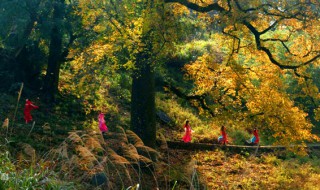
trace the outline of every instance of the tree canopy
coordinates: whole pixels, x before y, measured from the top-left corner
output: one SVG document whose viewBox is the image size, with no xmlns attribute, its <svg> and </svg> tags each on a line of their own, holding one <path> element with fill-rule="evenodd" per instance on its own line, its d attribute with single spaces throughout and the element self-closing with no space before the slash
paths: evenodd
<svg viewBox="0 0 320 190">
<path fill-rule="evenodd" d="M 185 66 L 187 76 L 194 80 L 196 87 L 194 93 L 202 98 L 197 100 L 196 104 L 203 110 L 214 116 L 225 111 L 238 123 L 243 122 L 249 127 L 258 122 L 258 127 L 268 131 L 282 143 L 311 138 L 310 130 L 312 126 L 307 115 L 313 115 L 319 108 L 319 92 L 315 81 L 307 71 L 319 66 L 319 38 L 315 31 L 319 30 L 319 2 L 315 1 L 236 1 L 217 1 L 213 2 L 199 1 L 175 1 L 168 0 L 167 3 L 174 3 L 190 8 L 185 10 L 185 14 L 190 14 L 191 9 L 201 13 L 197 16 L 207 22 L 209 28 L 211 23 L 219 25 L 219 29 L 211 33 L 210 40 L 215 42 L 211 45 L 212 49 Z M 296 104 L 298 100 L 288 95 L 288 87 L 285 83 L 290 80 L 295 80 L 301 87 L 303 96 L 309 98 L 314 104 L 310 106 L 306 114 L 300 105 Z"/>
<path fill-rule="evenodd" d="M 31 89 L 40 91 L 49 102 L 54 102 L 59 93 L 73 94 L 82 102 L 87 114 L 98 112 L 118 113 L 123 105 L 130 105 L 131 122 L 125 121 L 149 146 L 154 146 L 156 126 L 155 119 L 156 106 L 155 101 L 156 91 L 163 88 L 185 100 L 198 109 L 199 113 L 212 118 L 228 119 L 229 124 L 249 129 L 256 125 L 268 135 L 282 143 L 287 142 L 310 140 L 312 127 L 319 125 L 319 71 L 320 61 L 319 16 L 320 8 L 318 0 L 283 0 L 279 1 L 267 0 L 135 0 L 101 0 L 89 1 L 85 0 L 27 1 L 6 1 L 1 2 L 1 20 L 8 23 L 1 29 L 0 44 L 0 51 L 3 73 L 12 73 L 3 78 L 14 82 L 25 82 Z M 173 76 L 164 73 L 171 68 L 179 69 Z M 171 80 L 181 74 L 185 77 L 180 81 Z M 187 88 L 181 81 L 191 81 Z"/>
</svg>

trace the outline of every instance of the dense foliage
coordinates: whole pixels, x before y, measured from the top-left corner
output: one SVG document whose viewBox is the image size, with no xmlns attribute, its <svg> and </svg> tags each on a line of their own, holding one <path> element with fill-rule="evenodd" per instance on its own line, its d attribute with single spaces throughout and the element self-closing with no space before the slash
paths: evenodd
<svg viewBox="0 0 320 190">
<path fill-rule="evenodd" d="M 36 142 L 41 134 L 49 139 L 59 141 L 58 134 L 64 139 L 69 130 L 97 130 L 97 116 L 99 112 L 105 113 L 108 127 L 112 129 L 120 126 L 134 131 L 149 147 L 156 147 L 156 135 L 163 135 L 168 139 L 180 140 L 182 135 L 182 125 L 188 118 L 194 131 L 193 142 L 213 142 L 219 134 L 220 125 L 225 125 L 232 144 L 241 144 L 248 139 L 253 128 L 258 128 L 261 136 L 261 144 L 280 144 L 285 145 L 313 143 L 319 140 L 320 124 L 320 34 L 320 4 L 318 0 L 256 0 L 109 0 L 1 0 L 0 5 L 0 22 L 5 23 L 0 30 L 0 121 L 8 119 L 9 123 L 3 125 L 3 144 L 8 147 L 11 142 L 31 142 L 29 135 L 40 131 L 40 135 L 34 135 Z M 23 103 L 26 98 L 33 100 L 41 107 L 36 114 L 37 122 L 30 128 L 17 128 L 25 125 L 22 120 Z M 14 167 L 8 156 L 0 154 L 0 158 L 9 168 L 2 169 L 9 175 L 25 171 Z M 166 115 L 170 120 L 170 124 L 156 119 L 159 114 Z M 55 177 L 55 173 L 44 173 L 31 171 L 30 175 L 36 174 Z M 289 184 L 287 177 L 282 184 Z M 253 162 L 265 162 L 262 158 Z M 31 170 L 40 168 L 30 166 Z M 27 171 L 24 178 L 29 179 Z M 45 128 L 50 128 L 46 135 Z M 42 143 L 35 143 L 39 148 Z M 313 177 L 309 185 L 314 183 Z"/>
</svg>

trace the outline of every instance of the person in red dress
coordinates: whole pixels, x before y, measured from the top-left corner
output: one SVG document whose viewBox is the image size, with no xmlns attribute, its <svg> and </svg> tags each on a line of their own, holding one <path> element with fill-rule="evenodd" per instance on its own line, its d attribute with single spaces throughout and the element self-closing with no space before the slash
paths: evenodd
<svg viewBox="0 0 320 190">
<path fill-rule="evenodd" d="M 36 109 L 40 108 L 39 107 L 35 105 L 28 99 L 26 99 L 26 101 L 24 111 L 24 118 L 26 123 L 30 123 L 28 122 L 32 121 L 31 110 Z"/>
<path fill-rule="evenodd" d="M 255 136 L 251 138 L 251 143 L 254 144 L 258 144 L 260 139 L 259 138 L 258 130 L 255 128 L 253 131 L 253 135 Z"/>
<path fill-rule="evenodd" d="M 99 128 L 102 133 L 108 132 L 108 128 L 106 124 L 106 122 L 104 118 L 104 114 L 102 113 L 100 113 L 98 117 L 99 123 Z"/>
<path fill-rule="evenodd" d="M 227 137 L 226 130 L 225 126 L 222 125 L 221 130 L 221 136 L 218 137 L 218 143 L 224 144 L 228 143 Z"/>
<path fill-rule="evenodd" d="M 192 131 L 188 120 L 186 120 L 186 122 L 184 126 L 185 132 L 185 134 L 182 139 L 185 143 L 191 142 L 191 135 Z"/>
</svg>

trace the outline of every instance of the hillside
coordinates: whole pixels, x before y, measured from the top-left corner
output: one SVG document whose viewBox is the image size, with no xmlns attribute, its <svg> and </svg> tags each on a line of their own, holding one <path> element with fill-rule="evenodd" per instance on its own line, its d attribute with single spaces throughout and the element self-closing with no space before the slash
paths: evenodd
<svg viewBox="0 0 320 190">
<path fill-rule="evenodd" d="M 194 189 L 318 189 L 317 183 L 320 178 L 319 148 L 320 136 L 320 2 L 316 0 L 259 0 L 255 1 L 239 0 L 74 0 L 0 0 L 0 20 L 2 24 L 0 32 L 0 190 L 33 189 L 109 189 L 120 190 L 157 189 L 161 190 Z"/>
<path fill-rule="evenodd" d="M 18 104 L 14 129 L 10 121 L 9 129 L 2 128 L 1 159 L 4 164 L 1 168 L 2 176 L 9 176 L 8 181 L 3 177 L 1 183 L 3 188 L 26 187 L 36 188 L 69 189 L 103 189 L 107 187 L 111 189 L 122 189 L 137 184 L 142 188 L 151 189 L 157 187 L 161 189 L 186 189 L 190 188 L 199 189 L 279 189 L 290 189 L 294 188 L 307 189 L 314 189 L 320 176 L 319 151 L 315 151 L 306 155 L 299 155 L 286 151 L 264 153 L 260 151 L 256 158 L 253 152 L 234 152 L 224 149 L 216 149 L 212 151 L 182 150 L 168 149 L 164 140 L 180 141 L 183 133 L 181 126 L 176 125 L 172 118 L 168 116 L 170 112 L 166 113 L 170 122 L 166 122 L 159 117 L 157 122 L 159 143 L 156 148 L 157 153 L 145 152 L 143 148 L 137 148 L 144 143 L 139 139 L 134 140 L 137 136 L 129 138 L 126 127 L 119 127 L 119 123 L 107 122 L 110 131 L 105 135 L 101 135 L 97 125 L 86 128 L 86 120 L 91 120 L 89 116 L 81 117 L 81 106 L 62 101 L 58 105 L 53 111 L 38 99 L 34 103 L 41 108 L 32 112 L 35 124 L 25 124 L 23 120 L 23 95 Z M 209 135 L 206 128 L 195 127 L 193 142 L 216 142 L 218 129 L 211 129 Z M 1 114 L 10 117 L 14 116 L 17 97 L 2 93 L 1 103 L 2 107 Z M 181 109 L 179 115 L 182 119 L 186 117 L 193 121 L 200 120 L 191 108 L 182 110 L 176 100 L 170 100 L 170 105 L 176 105 L 175 109 Z M 158 103 L 163 111 L 168 103 L 159 101 Z M 18 181 L 13 181 L 17 175 L 22 176 Z M 235 136 L 231 135 L 231 143 L 237 142 L 232 140 Z M 92 183 L 93 177 L 96 177 L 97 181 Z M 148 147 L 149 151 L 155 151 Z M 299 170 L 302 166 L 305 170 Z M 149 183 L 144 183 L 145 179 Z"/>
</svg>

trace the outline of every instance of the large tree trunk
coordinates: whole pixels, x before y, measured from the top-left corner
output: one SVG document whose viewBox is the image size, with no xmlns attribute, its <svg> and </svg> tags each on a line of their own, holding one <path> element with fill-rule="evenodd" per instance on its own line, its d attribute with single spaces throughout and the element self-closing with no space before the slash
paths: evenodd
<svg viewBox="0 0 320 190">
<path fill-rule="evenodd" d="M 134 132 L 141 138 L 146 145 L 151 147 L 155 147 L 156 143 L 156 128 L 155 93 L 155 76 L 154 63 L 156 55 L 154 48 L 155 43 L 159 43 L 155 40 L 157 37 L 155 27 L 150 23 L 154 22 L 158 22 L 155 19 L 155 15 L 158 14 L 156 9 L 154 0 L 146 0 L 145 3 L 147 14 L 144 18 L 144 25 L 142 34 L 141 39 L 140 47 L 138 47 L 139 51 L 135 57 L 135 70 L 133 74 L 132 82 L 131 105 L 131 127 Z"/>
<path fill-rule="evenodd" d="M 62 40 L 61 35 L 58 28 L 56 27 L 52 28 L 50 47 L 48 61 L 48 65 L 45 79 L 43 89 L 45 95 L 45 99 L 48 101 L 53 101 L 55 100 L 55 96 L 58 91 L 59 74 L 60 68 L 60 58 L 62 50 Z"/>
<path fill-rule="evenodd" d="M 58 22 L 56 21 L 61 22 L 64 16 L 64 8 L 63 6 L 64 0 L 61 0 L 61 2 L 55 2 L 54 7 L 54 11 L 53 18 L 56 22 L 53 26 L 51 32 L 51 37 L 49 49 L 48 65 L 47 69 L 44 83 L 43 87 L 43 91 L 45 96 L 45 100 L 49 102 L 51 102 L 55 101 L 55 95 L 57 94 L 58 90 L 59 75 L 60 69 L 62 49 L 62 32 L 60 27 L 62 26 L 57 23 Z"/>
<path fill-rule="evenodd" d="M 155 77 L 154 72 L 152 68 L 151 63 L 148 63 L 148 53 L 144 54 L 140 54 L 137 58 L 136 64 L 137 70 L 133 76 L 132 84 L 131 105 L 131 127 L 134 132 L 141 138 L 146 145 L 151 147 L 155 147 L 156 134 L 155 111 Z"/>
</svg>

